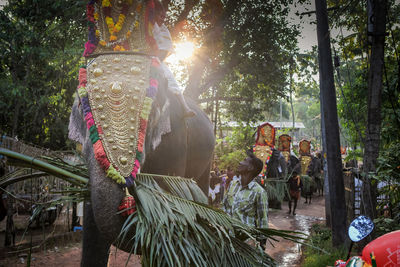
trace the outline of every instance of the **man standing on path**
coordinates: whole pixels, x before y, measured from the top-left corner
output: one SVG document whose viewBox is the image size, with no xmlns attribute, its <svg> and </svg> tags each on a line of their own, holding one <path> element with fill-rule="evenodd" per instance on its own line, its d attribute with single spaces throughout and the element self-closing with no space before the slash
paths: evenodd
<svg viewBox="0 0 400 267">
<path fill-rule="evenodd" d="M 292 174 L 287 183 L 289 184 L 289 202 L 288 200 L 289 209 L 288 214 L 291 214 L 292 208 L 292 201 L 294 201 L 293 214 L 294 215 L 296 215 L 295 211 L 297 206 L 297 203 L 300 198 L 301 189 L 303 186 L 299 173 L 301 172 L 300 164 L 297 164 L 294 169 L 293 168 Z"/>
<path fill-rule="evenodd" d="M 266 191 L 257 183 L 255 179 L 262 170 L 263 168 L 263 162 L 255 156 L 252 152 L 247 152 L 248 155 L 246 159 L 239 163 L 238 172 L 241 176 L 241 180 L 232 181 L 227 192 L 223 202 L 223 208 L 226 213 L 241 221 L 245 224 L 259 228 L 268 228 L 268 199 Z M 265 240 L 261 240 L 260 244 L 263 249 L 265 249 Z"/>
</svg>

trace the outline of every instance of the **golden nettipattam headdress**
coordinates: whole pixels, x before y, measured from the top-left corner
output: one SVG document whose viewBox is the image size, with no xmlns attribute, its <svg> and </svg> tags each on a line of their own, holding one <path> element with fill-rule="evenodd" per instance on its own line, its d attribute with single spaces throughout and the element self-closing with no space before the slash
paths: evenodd
<svg viewBox="0 0 400 267">
<path fill-rule="evenodd" d="M 289 135 L 285 134 L 279 136 L 278 141 L 278 150 L 281 151 L 281 152 L 285 158 L 286 162 L 288 162 L 290 157 L 290 150 L 291 138 Z"/>
<path fill-rule="evenodd" d="M 307 175 L 308 168 L 310 164 L 312 159 L 311 156 L 311 141 L 309 141 L 304 139 L 299 142 L 299 149 L 301 168 L 301 174 L 303 175 Z"/>
<path fill-rule="evenodd" d="M 275 144 L 275 129 L 272 125 L 268 123 L 265 123 L 259 126 L 258 127 L 256 141 L 256 145 L 266 146 L 264 145 L 266 145 L 273 148 Z"/>
<path fill-rule="evenodd" d="M 143 149 L 146 133 L 147 123 L 153 100 L 157 94 L 160 74 L 161 70 L 157 59 L 148 56 L 148 52 L 156 42 L 152 36 L 152 27 L 155 22 L 155 6 L 153 0 L 122 0 L 118 1 L 110 0 L 95 1 L 90 0 L 87 9 L 89 25 L 89 40 L 85 45 L 85 56 L 94 58 L 87 62 L 87 66 L 80 69 L 78 92 L 80 97 L 95 156 L 99 164 L 104 168 L 106 175 L 118 183 L 131 186 L 143 160 Z"/>
<path fill-rule="evenodd" d="M 268 146 L 264 146 L 258 145 L 259 146 L 255 145 L 253 149 L 255 156 L 261 160 L 262 160 L 263 164 L 264 164 L 269 161 L 270 158 L 272 154 L 272 148 Z"/>
<path fill-rule="evenodd" d="M 301 156 L 306 155 L 310 156 L 311 154 L 311 141 L 309 141 L 304 139 L 299 142 L 299 153 Z"/>
</svg>

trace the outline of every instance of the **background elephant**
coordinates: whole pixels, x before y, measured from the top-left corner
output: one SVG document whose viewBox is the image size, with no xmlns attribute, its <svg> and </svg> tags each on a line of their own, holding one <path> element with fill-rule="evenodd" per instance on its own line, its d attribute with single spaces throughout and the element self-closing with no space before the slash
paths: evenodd
<svg viewBox="0 0 400 267">
<path fill-rule="evenodd" d="M 283 155 L 279 150 L 273 148 L 272 153 L 270 159 L 267 164 L 267 175 L 266 173 L 267 178 L 282 179 L 286 178 L 287 172 L 287 164 L 285 159 Z"/>
<path fill-rule="evenodd" d="M 316 186 L 316 191 L 318 192 L 318 196 L 324 195 L 323 194 L 323 192 L 324 178 L 322 174 L 323 169 L 323 165 L 321 155 L 320 153 L 317 153 L 315 157 L 313 159 L 313 175 Z"/>
<path fill-rule="evenodd" d="M 197 113 L 195 117 L 184 119 L 183 114 L 183 109 L 175 95 L 166 89 L 166 84 L 165 80 L 160 83 L 157 97 L 153 103 L 146 134 L 145 149 L 145 159 L 140 172 L 146 173 L 181 176 L 195 179 L 204 193 L 208 195 L 210 166 L 215 142 L 212 125 L 206 114 L 191 100 L 187 98 L 188 106 Z M 85 202 L 84 218 L 83 245 L 81 266 L 107 266 L 109 248 L 111 244 L 115 242 L 125 220 L 121 215 L 117 214 L 118 208 L 125 194 L 115 182 L 107 177 L 95 158 L 92 145 L 89 139 L 89 134 L 79 106 L 79 102 L 77 98 L 72 109 L 70 120 L 70 138 L 83 144 L 82 153 L 87 162 L 90 176 L 90 186 L 91 198 Z M 157 136 L 157 129 L 161 119 L 168 114 L 172 132 L 162 135 L 159 145 L 153 149 L 154 140 Z M 125 250 L 130 249 L 121 247 Z"/>
<path fill-rule="evenodd" d="M 287 164 L 285 159 L 282 153 L 278 149 L 273 149 L 272 154 L 267 164 L 266 178 L 277 179 L 282 180 L 286 178 L 287 172 Z M 281 209 L 281 203 L 284 197 L 286 189 L 286 184 L 279 182 L 274 182 L 270 183 L 271 187 L 269 191 L 267 187 L 268 194 L 269 204 L 269 208 Z M 268 184 L 265 185 L 268 187 Z"/>
<path fill-rule="evenodd" d="M 314 156 L 310 156 L 311 160 L 308 166 L 307 167 L 306 174 L 302 174 L 302 180 L 303 184 L 302 195 L 306 199 L 305 203 L 311 204 L 312 195 L 316 190 L 315 173 L 317 168 L 315 167 L 316 161 L 317 160 Z"/>
</svg>

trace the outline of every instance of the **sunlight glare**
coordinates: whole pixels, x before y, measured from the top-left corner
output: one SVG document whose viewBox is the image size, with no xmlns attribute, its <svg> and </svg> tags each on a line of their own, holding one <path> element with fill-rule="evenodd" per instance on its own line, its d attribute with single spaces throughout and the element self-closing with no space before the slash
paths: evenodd
<svg viewBox="0 0 400 267">
<path fill-rule="evenodd" d="M 172 56 L 175 56 L 177 61 L 182 60 L 188 60 L 193 54 L 195 47 L 193 43 L 188 41 L 184 42 L 175 44 L 175 51 Z"/>
<path fill-rule="evenodd" d="M 165 62 L 174 74 L 177 81 L 180 86 L 185 87 L 185 82 L 187 81 L 188 73 L 188 65 L 190 64 L 193 55 L 196 48 L 193 42 L 187 41 L 182 42 L 174 44 L 174 52 L 165 59 Z"/>
</svg>

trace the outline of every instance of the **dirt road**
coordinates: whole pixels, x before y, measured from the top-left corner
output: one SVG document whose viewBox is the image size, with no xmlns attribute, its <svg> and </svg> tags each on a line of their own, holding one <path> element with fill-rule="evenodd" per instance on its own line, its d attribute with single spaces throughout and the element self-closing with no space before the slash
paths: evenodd
<svg viewBox="0 0 400 267">
<path fill-rule="evenodd" d="M 271 228 L 286 230 L 294 230 L 309 234 L 311 225 L 315 223 L 325 223 L 325 202 L 324 197 L 316 197 L 312 199 L 312 204 L 305 204 L 303 197 L 299 202 L 295 216 L 287 214 L 288 210 L 288 203 L 286 202 L 282 203 L 282 210 L 270 210 L 269 215 L 269 222 Z M 281 267 L 292 266 L 300 266 L 301 253 L 299 244 L 284 240 L 271 244 L 267 244 L 266 252 L 270 254 L 278 263 Z"/>
<path fill-rule="evenodd" d="M 324 222 L 325 218 L 324 197 L 318 197 L 313 199 L 313 203 L 311 205 L 303 203 L 304 199 L 301 200 L 296 211 L 297 215 L 295 216 L 287 214 L 288 208 L 287 202 L 282 203 L 282 210 L 270 210 L 269 215 L 270 227 L 277 229 L 296 230 L 308 234 L 312 224 L 316 222 Z M 45 250 L 37 251 L 32 254 L 31 266 L 42 266 L 75 267 L 80 266 L 81 245 L 78 239 L 74 242 L 54 245 L 48 245 Z M 283 240 L 274 244 L 275 248 L 270 244 L 267 245 L 266 251 L 278 262 L 279 266 L 299 266 L 301 255 L 298 244 L 288 241 Z M 27 266 L 27 259 L 28 251 L 22 251 L 20 252 L 11 254 L 4 259 L 0 260 L 0 267 L 20 267 Z M 125 266 L 129 254 L 112 247 L 109 261 L 109 267 L 116 267 Z M 140 258 L 132 255 L 127 266 L 132 267 L 140 267 Z"/>
</svg>

